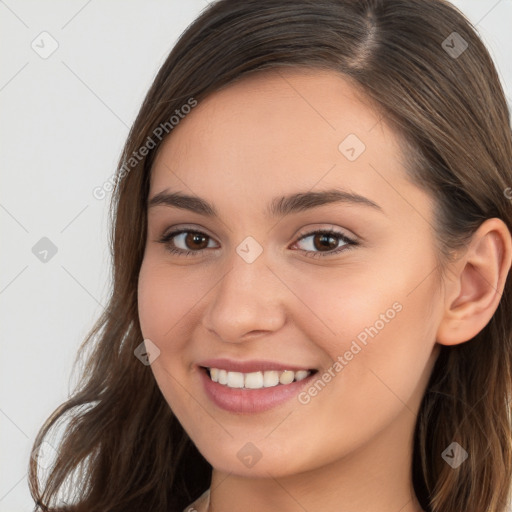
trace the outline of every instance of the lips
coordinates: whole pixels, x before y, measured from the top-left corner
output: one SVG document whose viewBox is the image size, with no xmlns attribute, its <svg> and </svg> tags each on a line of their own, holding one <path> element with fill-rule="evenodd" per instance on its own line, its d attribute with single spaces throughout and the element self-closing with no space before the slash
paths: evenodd
<svg viewBox="0 0 512 512">
<path fill-rule="evenodd" d="M 282 363 L 273 361 L 261 360 L 237 361 L 224 358 L 219 358 L 217 359 L 210 359 L 201 361 L 197 363 L 198 366 L 206 369 L 213 368 L 223 369 L 229 372 L 251 373 L 261 371 L 261 372 L 274 370 L 275 371 L 281 371 L 290 370 L 296 372 L 301 370 L 306 371 L 316 372 L 315 368 L 287 363 Z"/>
<path fill-rule="evenodd" d="M 206 395 L 216 406 L 232 413 L 250 414 L 263 412 L 281 405 L 290 400 L 299 393 L 301 389 L 310 384 L 318 370 L 312 367 L 290 363 L 265 360 L 254 360 L 240 361 L 223 358 L 203 360 L 197 363 L 198 375 Z"/>
<path fill-rule="evenodd" d="M 271 387 L 261 387 L 256 389 L 252 388 L 240 387 L 235 388 L 220 383 L 213 380 L 205 368 L 201 368 L 197 373 L 206 396 L 215 406 L 231 413 L 240 414 L 250 414 L 261 413 L 279 406 L 291 400 L 298 395 L 303 388 L 311 384 L 315 374 L 312 373 L 298 381 L 296 380 L 285 384 L 279 383 L 270 383 Z M 226 370 L 218 370 L 228 374 L 228 382 L 233 376 L 240 377 L 244 375 L 242 373 L 234 372 L 226 372 Z M 277 373 L 279 372 L 270 370 L 269 373 Z M 295 372 L 287 371 L 292 374 Z"/>
</svg>

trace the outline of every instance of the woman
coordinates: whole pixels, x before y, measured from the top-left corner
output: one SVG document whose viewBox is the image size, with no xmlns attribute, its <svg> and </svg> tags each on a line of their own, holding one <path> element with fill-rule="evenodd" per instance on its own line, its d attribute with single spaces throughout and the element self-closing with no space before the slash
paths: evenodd
<svg viewBox="0 0 512 512">
<path fill-rule="evenodd" d="M 157 75 L 129 135 L 118 169 L 112 212 L 113 288 L 108 308 L 86 340 L 93 347 L 83 379 L 73 396 L 50 416 L 34 443 L 30 480 L 37 510 L 113 511 L 357 510 L 387 512 L 506 511 L 512 475 L 510 408 L 512 345 L 510 266 L 512 259 L 512 137 L 506 100 L 491 58 L 468 20 L 444 0 L 321 0 L 247 1 L 221 0 L 207 8 L 181 37 Z M 37 479 L 37 450 L 58 420 L 71 417 L 58 450 L 59 455 L 42 487 Z M 60 505 L 56 496 L 74 476 L 73 492 Z"/>
</svg>

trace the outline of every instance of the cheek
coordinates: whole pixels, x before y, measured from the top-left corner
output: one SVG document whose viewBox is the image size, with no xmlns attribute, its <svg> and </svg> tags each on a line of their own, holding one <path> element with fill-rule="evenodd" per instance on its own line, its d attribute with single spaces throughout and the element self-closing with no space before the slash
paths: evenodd
<svg viewBox="0 0 512 512">
<path fill-rule="evenodd" d="M 170 339 L 180 339 L 174 334 L 183 326 L 181 322 L 200 300 L 204 293 L 194 284 L 189 271 L 188 276 L 186 268 L 171 270 L 168 265 L 159 261 L 150 255 L 144 259 L 139 273 L 138 290 L 138 307 L 141 329 L 144 337 L 156 340 L 161 343 Z"/>
<path fill-rule="evenodd" d="M 177 293 L 171 294 L 167 285 L 165 269 L 152 263 L 150 258 L 145 258 L 140 269 L 138 285 L 138 309 L 141 328 L 144 338 L 148 338 L 153 340 L 160 339 L 167 325 L 168 330 L 171 325 L 169 316 L 175 314 L 177 303 Z M 170 315 L 165 314 L 166 310 Z"/>
<path fill-rule="evenodd" d="M 151 371 L 168 404 L 181 421 L 187 416 L 186 410 L 193 406 L 180 383 L 186 380 L 188 371 L 187 362 L 191 357 L 187 357 L 190 321 L 194 306 L 204 294 L 191 283 L 190 276 L 185 276 L 185 267 L 170 269 L 168 264 L 163 263 L 161 259 L 149 254 L 144 259 L 140 270 L 138 284 L 138 312 L 143 339 L 149 339 L 159 347 L 161 355 L 151 364 Z"/>
<path fill-rule="evenodd" d="M 293 275 L 290 271 L 282 280 L 293 283 L 293 293 L 300 300 L 290 300 L 289 304 L 284 305 L 293 317 L 293 321 L 299 331 L 306 333 L 305 338 L 312 340 L 334 359 L 350 350 L 353 341 L 358 341 L 362 347 L 369 346 L 370 340 L 380 338 L 398 318 L 406 316 L 402 311 L 406 299 L 404 291 L 409 286 L 403 275 L 403 266 L 398 277 L 393 276 L 389 269 L 380 269 L 374 266 L 373 270 L 361 272 L 361 261 L 354 267 L 327 268 Z"/>
<path fill-rule="evenodd" d="M 320 383 L 321 395 L 331 395 L 332 401 L 344 404 L 343 417 L 364 417 L 370 410 L 393 414 L 408 401 L 415 403 L 420 396 L 431 367 L 436 328 L 440 312 L 435 309 L 437 293 L 433 276 L 425 277 L 426 269 L 434 268 L 434 262 L 408 257 L 399 261 L 382 258 L 367 267 L 365 274 L 345 268 L 341 271 L 330 270 L 330 275 L 316 273 L 314 277 L 305 273 L 295 283 L 294 291 L 308 307 L 307 314 L 294 316 L 300 330 L 329 356 L 330 362 L 324 375 L 327 383 L 324 388 Z"/>
</svg>

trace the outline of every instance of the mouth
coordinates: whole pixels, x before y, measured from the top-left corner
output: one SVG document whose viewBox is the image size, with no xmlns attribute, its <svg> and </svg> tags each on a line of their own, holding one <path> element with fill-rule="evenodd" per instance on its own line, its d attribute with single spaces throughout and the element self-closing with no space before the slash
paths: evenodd
<svg viewBox="0 0 512 512">
<path fill-rule="evenodd" d="M 230 371 L 220 368 L 202 366 L 198 367 L 207 375 L 210 380 L 227 388 L 236 389 L 250 389 L 254 390 L 287 386 L 295 382 L 299 382 L 318 372 L 318 369 L 298 370 L 264 370 L 245 373 L 243 372 Z"/>
<path fill-rule="evenodd" d="M 269 360 L 237 360 L 225 358 L 217 358 L 198 362 L 196 367 L 206 395 L 213 404 L 226 411 L 236 414 L 250 414 L 261 413 L 281 406 L 290 401 L 299 394 L 302 389 L 311 384 L 319 370 L 305 366 Z"/>
</svg>

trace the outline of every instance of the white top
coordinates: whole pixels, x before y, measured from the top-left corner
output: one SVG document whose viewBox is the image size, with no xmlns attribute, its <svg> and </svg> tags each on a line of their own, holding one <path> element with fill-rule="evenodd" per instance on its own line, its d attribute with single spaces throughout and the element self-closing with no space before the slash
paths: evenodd
<svg viewBox="0 0 512 512">
<path fill-rule="evenodd" d="M 207 512 L 209 507 L 210 497 L 210 489 L 207 489 L 202 495 L 184 509 L 183 512 Z"/>
</svg>

